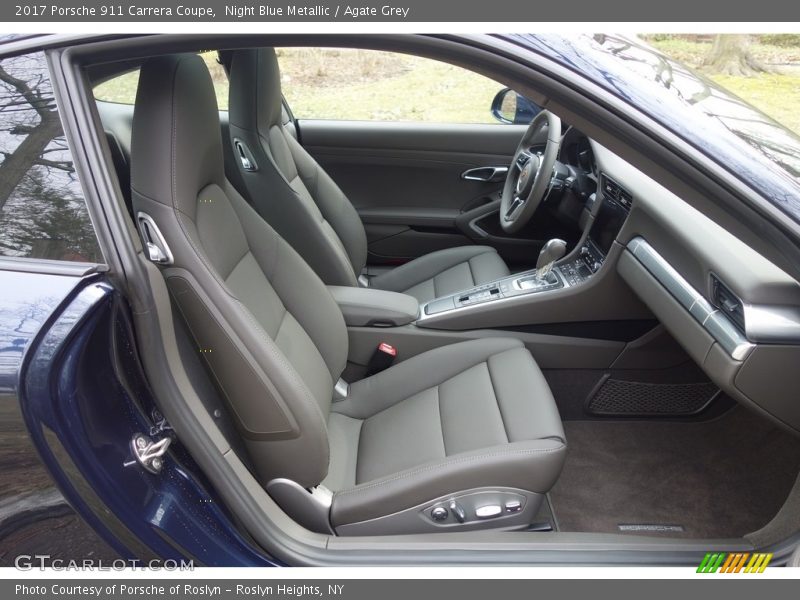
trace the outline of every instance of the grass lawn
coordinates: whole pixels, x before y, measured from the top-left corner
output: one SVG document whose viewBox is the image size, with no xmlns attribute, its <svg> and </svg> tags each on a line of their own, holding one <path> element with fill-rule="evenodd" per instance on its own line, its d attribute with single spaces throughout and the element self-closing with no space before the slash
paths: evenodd
<svg viewBox="0 0 800 600">
<path fill-rule="evenodd" d="M 448 64 L 411 56 L 373 51 L 346 49 L 284 48 L 278 50 L 284 93 L 296 117 L 340 119 L 481 123 L 496 123 L 489 111 L 492 99 L 502 86 L 493 80 Z M 711 78 L 796 132 L 800 131 L 800 48 L 756 43 L 751 48 L 755 57 L 776 71 L 750 78 L 715 75 Z M 648 42 L 665 53 L 698 70 L 711 44 L 675 38 L 654 40 Z M 96 90 L 97 97 L 109 101 L 133 103 L 139 72 L 133 72 L 102 84 Z M 211 71 L 221 109 L 227 109 L 227 78 L 214 53 L 205 53 L 204 58 Z"/>
<path fill-rule="evenodd" d="M 494 97 L 503 86 L 495 81 L 464 69 L 440 62 L 417 57 L 372 51 L 348 50 L 282 49 L 279 53 L 284 93 L 297 118 L 339 118 L 343 119 L 477 123 L 496 123 L 489 111 Z"/>
<path fill-rule="evenodd" d="M 283 90 L 296 118 L 312 118 L 477 123 L 496 123 L 490 113 L 492 100 L 502 85 L 486 77 L 445 63 L 407 55 L 348 49 L 327 50 L 307 48 L 278 49 Z M 96 98 L 113 102 L 133 103 L 138 79 L 138 70 L 105 82 L 94 89 Z M 227 78 L 214 53 L 203 54 L 211 72 L 220 108 L 224 110 L 228 108 Z"/>
<path fill-rule="evenodd" d="M 754 43 L 751 47 L 751 51 L 755 58 L 775 71 L 751 77 L 736 77 L 721 75 L 707 74 L 710 78 L 795 132 L 800 133 L 800 112 L 797 108 L 800 104 L 800 47 L 785 47 Z M 662 52 L 702 72 L 700 66 L 710 47 L 710 42 L 696 42 L 679 39 L 668 39 L 657 41 L 647 41 Z"/>
</svg>

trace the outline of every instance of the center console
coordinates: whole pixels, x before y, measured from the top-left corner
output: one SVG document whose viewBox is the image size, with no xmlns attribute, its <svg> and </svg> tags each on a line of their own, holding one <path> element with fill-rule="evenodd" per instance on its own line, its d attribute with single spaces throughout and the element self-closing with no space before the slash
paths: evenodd
<svg viewBox="0 0 800 600">
<path fill-rule="evenodd" d="M 556 290 L 582 284 L 599 270 L 606 257 L 599 249 L 589 237 L 581 248 L 577 257 L 553 267 L 547 275 L 541 276 L 537 269 L 510 276 L 501 280 L 485 284 L 448 296 L 430 301 L 423 306 L 421 312 L 422 320 L 427 315 L 432 315 L 475 305 L 524 295 Z"/>
<path fill-rule="evenodd" d="M 427 317 L 439 316 L 450 311 L 461 311 L 474 306 L 506 301 L 529 295 L 556 291 L 583 285 L 601 269 L 621 227 L 627 217 L 630 206 L 630 195 L 603 174 L 602 179 L 603 202 L 599 207 L 583 243 L 565 259 L 557 262 L 553 265 L 516 274 L 497 281 L 477 286 L 452 295 L 434 299 L 421 307 L 420 320 L 422 325 Z"/>
</svg>

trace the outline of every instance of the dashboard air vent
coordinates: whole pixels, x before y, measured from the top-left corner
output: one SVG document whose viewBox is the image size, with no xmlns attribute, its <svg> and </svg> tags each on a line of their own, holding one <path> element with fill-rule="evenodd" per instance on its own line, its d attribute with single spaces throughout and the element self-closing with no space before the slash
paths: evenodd
<svg viewBox="0 0 800 600">
<path fill-rule="evenodd" d="M 604 195 L 610 198 L 618 204 L 624 207 L 625 209 L 630 210 L 632 203 L 632 195 L 613 180 L 603 174 L 602 179 L 602 187 Z"/>
<path fill-rule="evenodd" d="M 712 289 L 712 303 L 730 318 L 743 333 L 745 329 L 744 312 L 742 301 L 714 275 L 711 275 Z"/>
</svg>

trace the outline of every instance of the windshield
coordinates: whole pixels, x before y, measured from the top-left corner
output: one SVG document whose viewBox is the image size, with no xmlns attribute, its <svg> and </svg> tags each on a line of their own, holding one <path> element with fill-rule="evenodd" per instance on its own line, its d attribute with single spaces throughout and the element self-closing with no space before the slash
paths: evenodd
<svg viewBox="0 0 800 600">
<path fill-rule="evenodd" d="M 708 78 L 660 52 L 637 38 L 603 34 L 568 36 L 518 36 L 529 46 L 533 46 L 595 81 L 650 115 L 743 179 L 800 223 L 800 137 L 762 112 Z"/>
<path fill-rule="evenodd" d="M 683 102 L 718 120 L 722 125 L 786 170 L 790 174 L 800 181 L 800 137 L 712 80 L 692 70 L 643 43 L 616 36 L 603 35 L 592 38 L 600 48 L 624 62 L 630 69 L 659 84 L 671 92 Z"/>
</svg>

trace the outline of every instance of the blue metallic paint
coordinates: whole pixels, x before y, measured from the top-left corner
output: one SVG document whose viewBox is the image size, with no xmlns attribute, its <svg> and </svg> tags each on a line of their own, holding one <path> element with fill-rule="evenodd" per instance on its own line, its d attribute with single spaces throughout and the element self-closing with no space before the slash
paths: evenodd
<svg viewBox="0 0 800 600">
<path fill-rule="evenodd" d="M 137 359 L 124 301 L 106 281 L 93 279 L 71 282 L 78 285 L 38 336 L 29 342 L 20 373 L 19 400 L 26 426 L 43 462 L 69 503 L 123 558 L 194 560 L 196 565 L 261 566 L 275 564 L 240 534 L 230 517 L 216 501 L 213 491 L 177 441 L 168 455 L 163 472 L 154 476 L 135 465 L 123 466 L 132 459 L 128 443 L 135 432 L 155 432 L 152 416 L 155 408 Z M 18 275 L 0 272 L 0 288 L 4 279 Z M 5 336 L 8 323 L 0 323 Z"/>
<path fill-rule="evenodd" d="M 597 84 L 663 125 L 739 178 L 799 223 L 800 216 L 800 138 L 759 111 L 711 81 L 649 47 L 623 38 L 583 35 L 571 36 L 521 34 L 497 36 L 550 59 L 574 72 L 576 76 Z"/>
<path fill-rule="evenodd" d="M 25 507 L 26 498 L 53 497 L 52 480 L 79 514 L 124 557 L 191 558 L 204 565 L 269 565 L 275 563 L 240 534 L 229 514 L 215 500 L 214 491 L 178 443 L 174 443 L 161 475 L 152 475 L 134 466 L 123 466 L 131 459 L 128 444 L 133 434 L 152 430 L 154 401 L 139 366 L 124 301 L 108 282 L 97 276 L 88 279 L 0 270 L 0 431 L 0 468 L 5 469 L 4 480 L 11 483 L 0 490 L 0 505 Z M 676 82 L 638 72 L 590 38 L 543 35 L 498 36 L 551 59 L 604 88 L 669 128 L 725 167 L 793 217 L 800 221 L 800 187 L 796 179 L 731 130 L 722 119 L 708 119 L 708 113 L 692 109 Z M 16 517 L 0 511 L 0 555 L 5 525 Z M 718 98 L 741 105 L 740 101 L 713 87 Z M 691 74 L 682 73 L 682 82 L 691 82 Z M 754 118 L 763 120 L 764 116 L 749 108 Z M 35 458 L 34 446 L 43 462 Z"/>
</svg>

